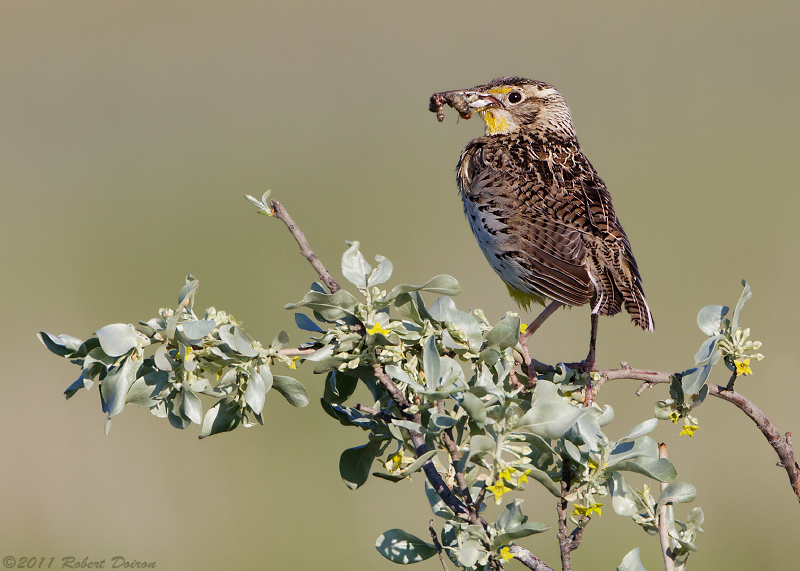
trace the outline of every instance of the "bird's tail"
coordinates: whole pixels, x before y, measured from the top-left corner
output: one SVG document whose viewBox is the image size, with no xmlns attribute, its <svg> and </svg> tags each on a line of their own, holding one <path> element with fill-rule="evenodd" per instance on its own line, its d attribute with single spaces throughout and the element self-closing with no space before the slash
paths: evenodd
<svg viewBox="0 0 800 571">
<path fill-rule="evenodd" d="M 632 321 L 646 331 L 654 331 L 654 321 L 650 310 L 645 298 L 641 281 L 635 262 L 631 256 L 630 261 L 624 265 L 603 267 L 598 263 L 595 276 L 593 280 L 597 293 L 592 312 L 602 315 L 614 315 L 620 311 L 623 305 L 631 317 Z"/>
<path fill-rule="evenodd" d="M 654 321 L 650 310 L 645 298 L 640 278 L 632 275 L 633 279 L 630 287 L 622 289 L 625 309 L 630 315 L 632 321 L 646 331 L 654 331 Z"/>
</svg>

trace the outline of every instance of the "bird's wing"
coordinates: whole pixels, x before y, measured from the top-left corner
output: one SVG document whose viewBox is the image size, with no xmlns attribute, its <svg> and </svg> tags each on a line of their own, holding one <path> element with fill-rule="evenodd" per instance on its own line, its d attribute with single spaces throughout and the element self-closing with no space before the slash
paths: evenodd
<svg viewBox="0 0 800 571">
<path fill-rule="evenodd" d="M 586 264 L 586 252 L 581 232 L 548 213 L 535 209 L 537 190 L 530 187 L 530 180 L 522 181 L 512 169 L 497 169 L 483 161 L 479 147 L 468 154 L 469 146 L 459 168 L 459 185 L 473 230 L 487 258 L 506 283 L 519 291 L 538 294 L 571 305 L 581 305 L 590 301 L 595 291 Z"/>
</svg>

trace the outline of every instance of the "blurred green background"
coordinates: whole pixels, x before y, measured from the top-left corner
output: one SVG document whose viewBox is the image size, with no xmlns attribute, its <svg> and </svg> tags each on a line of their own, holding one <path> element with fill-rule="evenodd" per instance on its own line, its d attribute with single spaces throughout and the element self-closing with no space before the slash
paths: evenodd
<svg viewBox="0 0 800 571">
<path fill-rule="evenodd" d="M 197 441 L 198 427 L 178 431 L 138 407 L 116 418 L 106 437 L 96 389 L 65 403 L 61 392 L 77 377 L 77 368 L 47 352 L 34 335 L 39 330 L 85 338 L 104 324 L 152 318 L 160 307 L 173 306 L 188 271 L 201 279 L 198 304 L 233 312 L 251 335 L 267 343 L 281 329 L 302 340 L 283 304 L 300 299 L 315 276 L 281 223 L 258 216 L 242 196 L 270 189 L 292 214 L 335 276 L 345 240 L 360 240 L 366 255 L 384 254 L 395 263 L 394 283 L 420 283 L 438 273 L 451 273 L 465 286 L 457 306 L 482 308 L 493 322 L 514 306 L 483 258 L 464 219 L 453 171 L 462 146 L 483 132 L 479 120 L 457 122 L 451 109 L 441 125 L 426 108 L 434 91 L 470 87 L 506 74 L 532 77 L 556 85 L 570 104 L 582 146 L 613 193 L 616 209 L 632 241 L 658 328 L 646 335 L 623 316 L 600 320 L 599 365 L 685 370 L 704 337 L 694 324 L 697 311 L 707 303 L 735 304 L 745 277 L 755 292 L 742 317 L 768 358 L 736 386 L 763 408 L 781 431 L 800 431 L 798 413 L 798 182 L 800 4 L 783 0 L 679 2 L 404 2 L 4 1 L 0 5 L 0 164 L 4 396 L 0 409 L 2 468 L 0 555 L 156 561 L 159 569 L 395 569 L 372 548 L 377 534 L 397 526 L 425 538 L 429 512 L 420 477 L 397 485 L 373 479 L 355 493 L 346 489 L 337 475 L 340 451 L 364 442 L 364 433 L 337 425 L 317 405 L 323 380 L 302 369 L 298 377 L 311 392 L 311 406 L 294 410 L 276 393 L 268 396 L 264 426 Z M 774 453 L 749 419 L 727 403 L 711 398 L 697 413 L 702 427 L 693 440 L 678 436 L 679 427 L 662 423 L 654 436 L 667 442 L 681 479 L 696 485 L 707 519 L 691 569 L 787 569 L 798 557 L 797 503 Z M 608 508 L 593 522 L 573 560 L 576 569 L 612 569 L 637 545 L 649 570 L 661 567 L 657 541 Z M 584 357 L 590 323 L 586 307 L 557 313 L 533 339 L 533 354 L 550 362 Z M 598 401 L 615 405 L 617 420 L 606 430 L 613 439 L 652 415 L 652 402 L 667 395 L 663 385 L 635 398 L 636 382 L 607 384 Z M 533 520 L 555 522 L 553 498 L 530 489 L 525 506 Z M 523 543 L 555 567 L 558 553 L 553 531 Z M 419 568 L 438 569 L 434 559 Z"/>
</svg>

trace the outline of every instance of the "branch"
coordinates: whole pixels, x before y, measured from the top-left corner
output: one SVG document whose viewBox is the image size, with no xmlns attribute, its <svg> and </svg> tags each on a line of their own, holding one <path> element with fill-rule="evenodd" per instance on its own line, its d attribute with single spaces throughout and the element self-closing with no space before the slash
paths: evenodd
<svg viewBox="0 0 800 571">
<path fill-rule="evenodd" d="M 477 511 L 474 507 L 467 483 L 463 473 L 459 471 L 457 467 L 462 455 L 452 435 L 452 429 L 448 428 L 442 432 L 441 437 L 450 457 L 451 464 L 455 471 L 455 479 L 459 490 L 459 494 L 470 508 L 471 514 L 477 515 Z M 445 414 L 445 408 L 444 401 L 437 401 L 437 409 L 440 414 Z"/>
<path fill-rule="evenodd" d="M 313 354 L 318 349 L 310 348 L 305 349 L 293 348 L 285 348 L 279 350 L 278 353 L 285 356 L 301 356 Z"/>
<path fill-rule="evenodd" d="M 519 560 L 525 566 L 534 571 L 554 571 L 551 567 L 536 557 L 528 550 L 518 545 L 513 545 L 509 547 L 509 551 L 515 555 L 515 558 Z"/>
<path fill-rule="evenodd" d="M 272 200 L 270 204 L 274 216 L 284 222 L 298 244 L 302 255 L 306 258 L 326 285 L 331 293 L 335 293 L 341 289 L 337 282 L 334 280 L 328 271 L 310 247 L 303 232 L 301 231 L 280 202 Z"/>
<path fill-rule="evenodd" d="M 561 496 L 557 503 L 558 525 L 558 530 L 557 537 L 559 542 L 562 564 L 562 571 L 571 571 L 571 552 L 578 548 L 582 540 L 583 530 L 583 517 L 580 525 L 570 533 L 567 526 L 568 510 L 568 502 L 566 498 L 569 492 L 570 484 L 572 477 L 572 472 L 569 460 L 564 460 L 562 464 L 561 483 Z M 589 518 L 586 518 L 586 523 L 588 523 Z"/>
<path fill-rule="evenodd" d="M 434 521 L 432 518 L 429 523 L 429 529 L 434 545 L 437 550 L 439 558 L 443 568 L 443 571 L 448 571 L 448 568 L 444 560 L 443 548 L 439 541 L 436 533 L 433 526 Z"/>
<path fill-rule="evenodd" d="M 758 427 L 777 454 L 780 460 L 779 466 L 786 470 L 794 493 L 800 502 L 800 467 L 796 461 L 792 447 L 791 434 L 781 435 L 761 409 L 740 393 L 712 383 L 707 383 L 709 394 L 733 404 L 747 415 Z M 640 370 L 631 368 L 627 363 L 622 363 L 620 369 L 615 369 L 599 371 L 600 378 L 595 384 L 595 395 L 604 383 L 611 380 L 624 379 L 641 380 L 644 384 L 636 391 L 637 397 L 648 388 L 656 384 L 669 384 L 674 373 Z"/>
<path fill-rule="evenodd" d="M 430 484 L 439 496 L 454 513 L 470 518 L 470 511 L 467 507 L 452 491 L 446 484 L 432 462 L 428 460 L 422 467 Z M 404 417 L 420 425 L 421 417 L 419 413 L 411 415 L 405 412 L 409 405 L 408 401 L 397 386 L 387 374 L 380 363 L 373 363 L 373 372 L 380 383 L 386 389 L 403 412 Z M 429 452 L 423 435 L 413 430 L 408 430 L 416 454 L 418 458 Z"/>
<path fill-rule="evenodd" d="M 670 540 L 666 516 L 667 505 L 665 504 L 658 509 L 658 529 L 661 548 L 665 569 L 665 571 L 675 571 L 675 562 L 671 554 L 670 545 Z M 659 458 L 667 459 L 668 456 L 667 451 L 666 444 L 662 443 L 658 445 L 659 454 Z M 663 482 L 659 486 L 662 492 L 667 487 L 667 483 Z"/>
</svg>

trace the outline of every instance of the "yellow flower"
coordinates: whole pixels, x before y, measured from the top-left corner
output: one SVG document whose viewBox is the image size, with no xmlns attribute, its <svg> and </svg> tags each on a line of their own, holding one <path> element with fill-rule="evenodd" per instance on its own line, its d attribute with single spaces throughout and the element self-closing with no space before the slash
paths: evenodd
<svg viewBox="0 0 800 571">
<path fill-rule="evenodd" d="M 589 517 L 591 516 L 592 512 L 596 512 L 601 517 L 601 508 L 604 504 L 597 503 L 590 506 L 586 507 L 575 505 L 572 515 L 588 516 Z"/>
<path fill-rule="evenodd" d="M 686 424 L 683 428 L 680 434 L 681 435 L 687 435 L 691 438 L 693 438 L 693 433 L 700 428 L 696 425 L 690 425 Z"/>
<path fill-rule="evenodd" d="M 669 416 L 670 419 L 672 420 L 673 424 L 677 424 L 679 417 L 678 413 L 675 411 L 673 411 Z"/>
<path fill-rule="evenodd" d="M 380 323 L 376 322 L 372 327 L 367 329 L 367 333 L 371 335 L 377 334 L 381 334 L 385 336 L 391 333 L 391 331 L 384 329 Z"/>
<path fill-rule="evenodd" d="M 502 496 L 508 492 L 512 489 L 504 485 L 503 478 L 498 478 L 492 486 L 487 486 L 487 490 L 491 491 L 494 495 L 496 504 L 500 504 Z"/>
<path fill-rule="evenodd" d="M 530 474 L 531 470 L 532 469 L 527 469 L 526 471 L 519 476 L 519 480 L 518 482 L 519 484 L 526 483 L 528 480 L 528 475 Z"/>
<path fill-rule="evenodd" d="M 520 327 L 520 334 L 525 334 L 527 329 L 527 325 L 526 324 L 521 322 Z"/>
<path fill-rule="evenodd" d="M 395 472 L 399 470 L 402 464 L 403 458 L 403 454 L 401 449 L 391 458 L 387 464 L 391 464 L 390 472 Z"/>
<path fill-rule="evenodd" d="M 508 546 L 504 546 L 501 550 L 500 552 L 500 556 L 503 560 L 507 562 L 515 557 L 515 554 L 514 554 L 510 552 L 510 548 Z"/>
<path fill-rule="evenodd" d="M 299 356 L 294 356 L 289 363 L 286 363 L 287 368 L 294 370 L 296 370 L 297 363 L 301 357 Z"/>
<path fill-rule="evenodd" d="M 735 360 L 734 362 L 736 369 L 737 375 L 749 375 L 753 374 L 753 372 L 749 365 L 750 363 L 750 358 L 747 358 L 743 360 Z"/>
<path fill-rule="evenodd" d="M 510 482 L 511 480 L 512 469 L 510 468 L 506 468 L 499 472 L 499 478 L 504 479 Z"/>
</svg>

